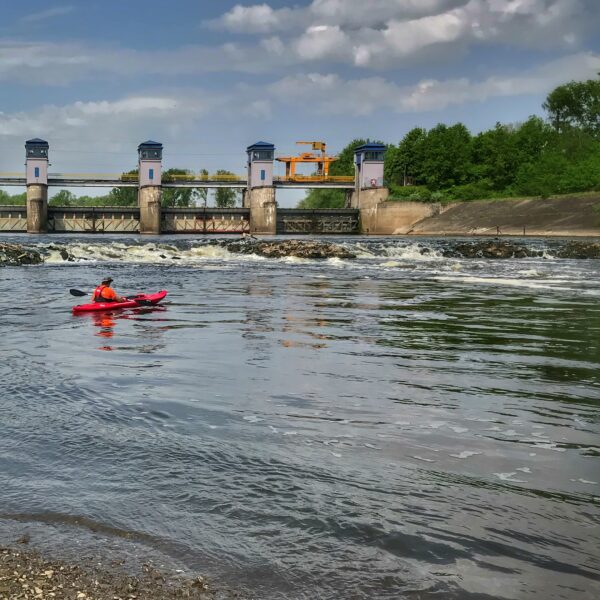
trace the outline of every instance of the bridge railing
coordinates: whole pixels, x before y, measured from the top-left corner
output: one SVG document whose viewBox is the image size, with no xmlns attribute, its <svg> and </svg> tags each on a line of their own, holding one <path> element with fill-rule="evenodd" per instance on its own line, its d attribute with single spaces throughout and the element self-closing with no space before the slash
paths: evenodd
<svg viewBox="0 0 600 600">
<path fill-rule="evenodd" d="M 296 175 L 292 176 L 275 176 L 273 181 L 288 182 L 304 182 L 311 183 L 309 182 L 320 183 L 351 183 L 355 180 L 353 176 L 327 176 L 327 177 L 315 175 L 308 176 L 304 175 Z"/>
</svg>

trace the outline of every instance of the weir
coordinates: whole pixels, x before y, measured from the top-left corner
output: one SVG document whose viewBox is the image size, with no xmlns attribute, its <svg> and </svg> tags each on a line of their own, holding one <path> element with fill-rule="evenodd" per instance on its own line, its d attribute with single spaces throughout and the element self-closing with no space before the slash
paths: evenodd
<svg viewBox="0 0 600 600">
<path fill-rule="evenodd" d="M 398 230 L 397 223 L 389 223 L 383 216 L 396 214 L 383 209 L 389 192 L 383 183 L 385 145 L 369 143 L 355 149 L 355 177 L 303 176 L 274 177 L 273 170 L 275 145 L 267 142 L 257 142 L 247 148 L 247 173 L 245 178 L 235 176 L 219 177 L 187 175 L 170 177 L 164 182 L 162 175 L 163 145 L 150 139 L 138 145 L 138 174 L 114 176 L 49 173 L 49 144 L 45 140 L 34 138 L 26 142 L 26 169 L 24 178 L 14 174 L 0 174 L 0 186 L 27 185 L 27 206 L 0 206 L 0 232 L 26 232 L 36 234 L 49 232 L 74 233 L 136 233 L 154 235 L 165 233 L 209 234 L 246 233 L 261 235 L 290 234 L 314 234 L 393 233 Z M 48 206 L 48 187 L 137 187 L 138 207 L 72 207 Z M 243 191 L 243 208 L 220 208 L 192 207 L 176 209 L 162 206 L 162 191 L 166 188 L 215 188 L 220 187 L 236 188 Z M 278 208 L 275 190 L 283 188 L 317 189 L 322 188 L 346 190 L 348 199 L 346 209 L 323 209 L 307 210 Z"/>
</svg>

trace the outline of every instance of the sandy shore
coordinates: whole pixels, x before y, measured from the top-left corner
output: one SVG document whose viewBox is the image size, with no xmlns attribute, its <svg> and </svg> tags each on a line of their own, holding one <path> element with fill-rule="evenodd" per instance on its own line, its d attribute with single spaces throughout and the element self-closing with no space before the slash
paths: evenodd
<svg viewBox="0 0 600 600">
<path fill-rule="evenodd" d="M 214 600 L 241 599 L 237 592 L 229 590 L 213 590 L 211 584 L 203 577 L 192 578 L 166 574 L 150 564 L 142 565 L 141 572 L 133 574 L 126 572 L 122 561 L 113 560 L 106 564 L 95 562 L 75 564 L 50 559 L 24 546 L 19 548 L 0 547 L 0 600 L 23 600 L 27 599 L 46 600 L 160 600 L 183 599 Z"/>
</svg>

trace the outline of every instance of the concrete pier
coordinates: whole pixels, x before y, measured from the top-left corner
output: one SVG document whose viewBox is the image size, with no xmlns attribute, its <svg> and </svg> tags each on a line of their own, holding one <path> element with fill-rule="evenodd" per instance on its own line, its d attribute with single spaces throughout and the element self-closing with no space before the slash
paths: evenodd
<svg viewBox="0 0 600 600">
<path fill-rule="evenodd" d="M 140 210 L 140 234 L 159 235 L 161 231 L 162 170 L 162 155 L 163 147 L 161 143 L 149 140 L 138 145 L 138 154 L 139 160 L 138 164 L 139 178 L 138 203 Z"/>
<path fill-rule="evenodd" d="M 27 215 L 27 232 L 33 234 L 46 233 L 48 228 L 47 216 L 48 212 L 48 184 L 49 146 L 48 142 L 39 138 L 35 138 L 25 141 L 26 157 Z"/>
<path fill-rule="evenodd" d="M 275 235 L 277 226 L 277 204 L 275 198 L 275 187 L 262 187 L 247 190 L 244 197 L 244 206 L 250 209 L 250 233 L 265 235 Z"/>
<path fill-rule="evenodd" d="M 162 191 L 161 187 L 155 186 L 148 186 L 139 189 L 138 196 L 138 202 L 140 210 L 140 234 L 157 235 L 161 234 L 161 203 Z"/>
<path fill-rule="evenodd" d="M 31 184 L 27 186 L 27 233 L 38 234 L 47 232 L 48 196 L 48 186 L 41 184 Z"/>
</svg>

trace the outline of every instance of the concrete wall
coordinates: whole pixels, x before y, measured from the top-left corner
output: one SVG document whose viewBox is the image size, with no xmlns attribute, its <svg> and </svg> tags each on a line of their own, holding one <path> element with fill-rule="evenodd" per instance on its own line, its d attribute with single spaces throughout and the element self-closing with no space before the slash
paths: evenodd
<svg viewBox="0 0 600 600">
<path fill-rule="evenodd" d="M 360 212 L 360 233 L 379 235 L 401 235 L 409 232 L 417 222 L 439 212 L 440 204 L 428 204 L 416 202 L 405 202 L 387 201 L 389 194 L 388 188 L 373 188 L 353 192 L 350 203 L 353 208 L 358 208 Z"/>
<path fill-rule="evenodd" d="M 31 184 L 27 186 L 27 233 L 47 233 L 48 191 L 48 185 Z"/>
<path fill-rule="evenodd" d="M 48 178 L 48 159 L 40 159 L 28 158 L 26 161 L 26 180 L 27 184 L 47 184 Z M 39 168 L 39 176 L 35 177 L 35 169 Z"/>
<path fill-rule="evenodd" d="M 160 160 L 153 160 L 143 159 L 139 161 L 139 187 L 152 186 L 161 186 L 162 164 Z M 150 178 L 150 170 L 153 169 L 153 179 Z"/>
<path fill-rule="evenodd" d="M 277 205 L 275 199 L 275 187 L 261 187 L 247 190 L 244 199 L 244 206 L 250 208 L 250 233 L 272 235 L 276 234 L 277 220 Z"/>
<path fill-rule="evenodd" d="M 415 224 L 410 233 L 425 235 L 520 235 L 545 236 L 549 235 L 580 236 L 600 236 L 600 193 L 575 195 L 544 199 L 538 198 L 489 200 L 461 202 L 443 206 L 440 212 Z"/>
<path fill-rule="evenodd" d="M 363 189 L 383 186 L 384 164 L 383 162 L 363 161 L 360 169 L 359 180 L 359 187 Z M 375 180 L 375 186 L 372 185 L 372 180 Z"/>
<path fill-rule="evenodd" d="M 248 185 L 252 188 L 272 186 L 273 182 L 273 161 L 254 161 L 250 163 L 248 170 Z M 265 179 L 261 180 L 261 171 L 265 170 Z"/>
<path fill-rule="evenodd" d="M 161 204 L 162 188 L 155 186 L 147 186 L 139 189 L 138 198 L 138 202 L 140 210 L 140 234 L 160 234 L 161 222 Z"/>
</svg>

